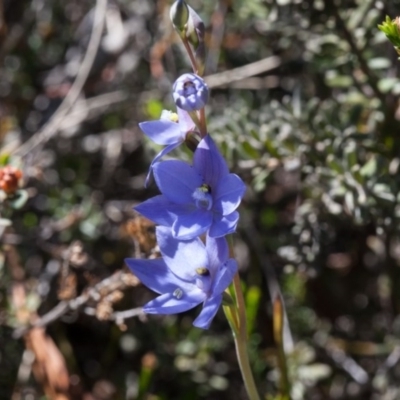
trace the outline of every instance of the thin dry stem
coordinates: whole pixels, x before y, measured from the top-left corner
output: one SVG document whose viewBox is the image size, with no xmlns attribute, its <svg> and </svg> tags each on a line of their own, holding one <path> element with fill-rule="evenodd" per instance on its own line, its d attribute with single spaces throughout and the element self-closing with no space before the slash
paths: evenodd
<svg viewBox="0 0 400 400">
<path fill-rule="evenodd" d="M 40 130 L 29 140 L 15 150 L 15 155 L 22 157 L 27 156 L 33 149 L 51 139 L 58 131 L 65 118 L 81 94 L 83 87 L 88 77 L 100 44 L 103 30 L 107 8 L 107 0 L 97 0 L 95 10 L 92 32 L 86 53 L 76 78 L 71 88 L 62 103 L 46 125 Z"/>
</svg>

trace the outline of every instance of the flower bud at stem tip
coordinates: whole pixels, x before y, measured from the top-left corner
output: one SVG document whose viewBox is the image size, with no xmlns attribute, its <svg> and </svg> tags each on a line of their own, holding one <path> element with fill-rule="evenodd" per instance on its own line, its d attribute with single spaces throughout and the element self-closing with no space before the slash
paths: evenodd
<svg viewBox="0 0 400 400">
<path fill-rule="evenodd" d="M 175 28 L 176 29 L 180 32 L 184 32 L 189 18 L 189 10 L 187 5 L 185 1 L 183 0 L 178 0 L 171 6 L 170 13 L 170 18 Z"/>
</svg>

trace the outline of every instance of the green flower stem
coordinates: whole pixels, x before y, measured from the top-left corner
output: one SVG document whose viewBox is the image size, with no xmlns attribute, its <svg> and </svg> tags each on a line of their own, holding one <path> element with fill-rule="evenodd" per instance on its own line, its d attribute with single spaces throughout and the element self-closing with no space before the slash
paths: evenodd
<svg viewBox="0 0 400 400">
<path fill-rule="evenodd" d="M 245 305 L 239 274 L 237 273 L 234 278 L 233 283 L 233 288 L 236 302 L 236 306 L 229 307 L 230 311 L 235 314 L 235 318 L 227 312 L 226 307 L 224 307 L 226 316 L 232 329 L 238 361 L 245 387 L 250 400 L 260 400 L 250 365 L 247 347 L 248 338 L 247 335 L 247 325 Z M 230 238 L 229 243 L 230 255 L 233 259 L 234 256 L 232 239 Z"/>
<path fill-rule="evenodd" d="M 247 327 L 245 311 L 245 305 L 240 280 L 239 274 L 237 273 L 234 278 L 234 287 L 237 303 L 239 324 L 239 328 L 236 335 L 234 331 L 234 339 L 238 361 L 245 387 L 250 400 L 260 400 L 251 369 L 249 359 L 247 347 L 248 338 L 247 335 Z"/>
<path fill-rule="evenodd" d="M 234 336 L 237 336 L 237 333 L 239 329 L 239 323 L 237 317 L 237 312 L 236 305 L 232 306 L 229 306 L 223 305 L 223 309 L 226 317 L 228 321 Z"/>
</svg>

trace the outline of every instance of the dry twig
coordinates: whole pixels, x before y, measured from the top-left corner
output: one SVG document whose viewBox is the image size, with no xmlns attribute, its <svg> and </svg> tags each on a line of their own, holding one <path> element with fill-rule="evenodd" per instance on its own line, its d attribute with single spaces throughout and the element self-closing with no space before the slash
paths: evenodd
<svg viewBox="0 0 400 400">
<path fill-rule="evenodd" d="M 107 0 L 97 0 L 95 10 L 92 32 L 86 53 L 76 78 L 71 88 L 62 103 L 47 124 L 30 139 L 15 150 L 15 154 L 21 157 L 25 157 L 27 155 L 38 146 L 46 142 L 58 132 L 65 118 L 76 102 L 80 95 L 84 85 L 88 77 L 97 53 L 100 43 L 103 31 L 107 7 Z"/>
<path fill-rule="evenodd" d="M 207 76 L 204 78 L 208 86 L 211 88 L 219 87 L 231 84 L 233 82 L 239 81 L 249 77 L 270 71 L 280 66 L 281 65 L 281 61 L 280 57 L 276 56 L 271 56 L 266 58 L 246 65 L 241 67 L 236 68 L 226 71 Z"/>
<path fill-rule="evenodd" d="M 130 273 L 125 273 L 120 271 L 106 278 L 87 290 L 79 296 L 73 299 L 66 301 L 62 301 L 50 311 L 39 318 L 28 326 L 18 328 L 14 331 L 13 336 L 15 338 L 19 338 L 34 327 L 42 327 L 46 326 L 65 315 L 70 311 L 74 311 L 80 308 L 91 300 L 98 302 L 101 298 L 114 291 L 129 286 L 134 286 L 139 283 L 138 279 Z"/>
<path fill-rule="evenodd" d="M 206 63 L 205 70 L 208 73 L 212 73 L 216 71 L 218 63 L 220 53 L 221 49 L 221 44 L 223 39 L 225 27 L 225 20 L 226 14 L 228 7 L 228 1 L 224 0 L 219 0 L 217 4 L 216 8 L 213 13 L 211 19 L 212 28 L 209 42 L 207 47 L 208 47 Z"/>
</svg>

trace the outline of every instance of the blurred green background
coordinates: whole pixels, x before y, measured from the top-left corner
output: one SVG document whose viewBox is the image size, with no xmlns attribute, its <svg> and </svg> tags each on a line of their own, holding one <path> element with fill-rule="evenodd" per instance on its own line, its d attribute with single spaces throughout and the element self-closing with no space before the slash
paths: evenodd
<svg viewBox="0 0 400 400">
<path fill-rule="evenodd" d="M 143 185 L 150 161 L 159 148 L 146 139 L 137 126 L 140 121 L 159 118 L 162 109 L 174 109 L 170 88 L 179 74 L 190 71 L 190 63 L 170 23 L 168 1 L 110 0 L 103 15 L 104 29 L 88 76 L 66 113 L 38 144 L 34 142 L 48 122 L 54 123 L 56 111 L 81 73 L 92 33 L 96 2 L 84 0 L 1 0 L 0 5 L 0 164 L 13 164 L 23 171 L 23 189 L 13 198 L 0 199 L 0 399 L 177 399 L 246 399 L 229 327 L 221 311 L 207 332 L 191 327 L 198 310 L 170 317 L 140 316 L 118 321 L 118 312 L 139 307 L 155 295 L 132 279 L 123 262 L 125 257 L 154 257 L 157 253 L 154 241 L 154 227 L 131 210 L 133 206 L 158 192 L 154 183 L 146 190 Z M 257 384 L 268 399 L 280 399 L 276 350 L 272 330 L 272 308 L 269 287 L 280 284 L 295 346 L 287 355 L 293 400 L 346 399 L 396 400 L 400 398 L 400 193 L 400 80 L 398 54 L 377 26 L 387 17 L 400 16 L 400 0 L 193 0 L 189 2 L 206 23 L 208 48 L 206 78 L 213 92 L 207 110 L 209 130 L 233 169 L 248 185 L 235 242 L 249 317 L 249 348 Z M 23 336 L 22 328 L 61 304 L 71 305 L 76 298 L 83 300 L 76 309 L 67 308 L 48 323 L 41 337 Z M 57 385 L 53 360 L 60 360 L 67 383 Z M 223 73 L 250 64 L 244 75 Z M 250 63 L 266 59 L 264 67 L 256 72 Z M 189 160 L 190 153 L 182 148 L 173 155 Z"/>
</svg>

